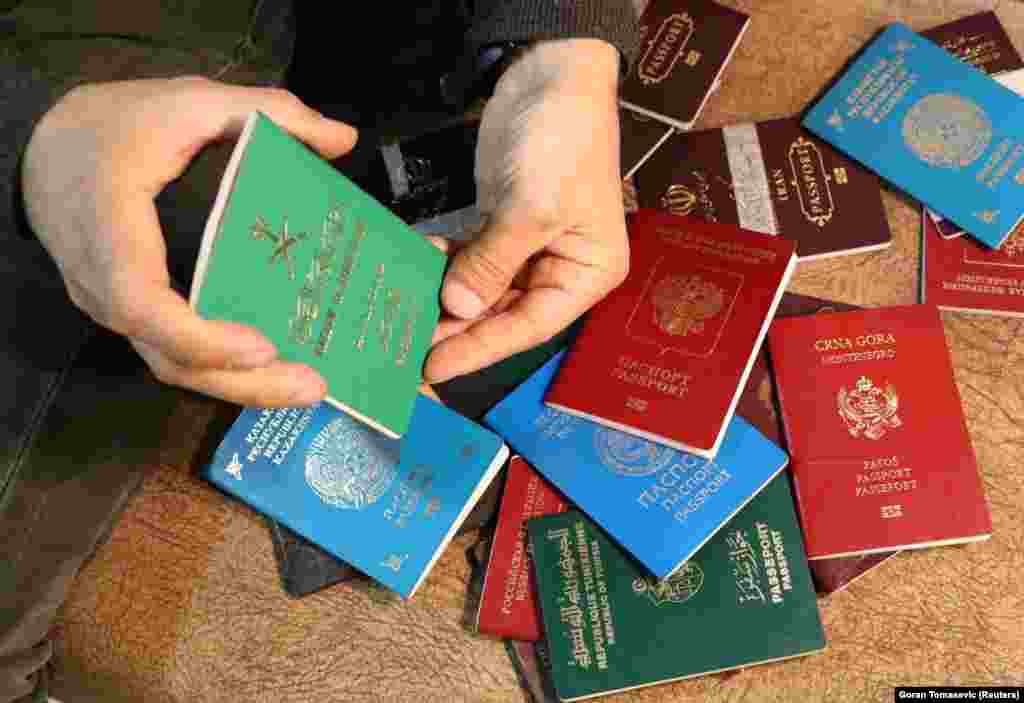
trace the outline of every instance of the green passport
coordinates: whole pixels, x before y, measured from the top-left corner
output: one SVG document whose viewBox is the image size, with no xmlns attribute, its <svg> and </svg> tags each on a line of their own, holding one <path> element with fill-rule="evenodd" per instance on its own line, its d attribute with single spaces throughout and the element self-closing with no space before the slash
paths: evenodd
<svg viewBox="0 0 1024 703">
<path fill-rule="evenodd" d="M 581 513 L 571 512 L 537 518 L 528 522 L 539 595 L 555 688 L 561 701 L 573 701 L 665 682 L 809 654 L 824 649 L 825 639 L 786 474 L 780 474 L 671 578 L 658 582 Z"/>
<path fill-rule="evenodd" d="M 440 314 L 439 292 L 448 257 L 263 114 L 255 112 L 248 120 L 229 163 L 205 229 L 190 297 L 191 305 L 202 318 L 236 321 L 256 327 L 277 345 L 280 359 L 307 364 L 320 372 L 328 386 L 328 402 L 395 439 L 408 429 L 425 357 Z"/>
</svg>

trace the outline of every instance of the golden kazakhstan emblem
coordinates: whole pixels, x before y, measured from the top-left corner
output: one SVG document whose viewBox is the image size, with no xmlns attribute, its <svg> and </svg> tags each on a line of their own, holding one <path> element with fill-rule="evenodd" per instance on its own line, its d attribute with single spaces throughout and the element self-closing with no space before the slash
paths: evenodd
<svg viewBox="0 0 1024 703">
<path fill-rule="evenodd" d="M 855 388 L 849 391 L 843 385 L 837 395 L 838 413 L 845 423 L 850 434 L 854 437 L 864 437 L 875 441 L 885 435 L 888 430 L 900 427 L 903 423 L 897 415 L 898 405 L 898 397 L 895 387 L 891 384 L 887 385 L 884 390 L 876 387 L 868 377 L 862 376 L 857 382 Z"/>
<path fill-rule="evenodd" d="M 669 275 L 659 281 L 652 290 L 651 295 L 654 311 L 654 322 L 661 331 L 674 336 L 684 336 L 703 332 L 705 321 L 714 317 L 722 310 L 725 300 L 725 293 L 722 288 L 696 274 L 688 275 Z"/>
<path fill-rule="evenodd" d="M 305 469 L 305 481 L 325 504 L 344 509 L 361 510 L 375 503 L 390 487 L 397 475 L 396 461 L 391 457 L 384 443 L 391 441 L 382 436 L 378 438 L 358 425 L 358 421 L 346 415 L 331 422 L 318 433 L 306 454 Z"/>
<path fill-rule="evenodd" d="M 941 168 L 957 169 L 965 167 L 977 160 L 986 150 L 993 136 L 991 122 L 982 108 L 969 99 L 953 94 L 936 93 L 927 95 L 918 100 L 910 109 L 903 120 L 902 133 L 906 144 L 918 157 L 929 165 Z"/>
<path fill-rule="evenodd" d="M 649 576 L 635 578 L 632 585 L 634 593 L 648 597 L 657 607 L 667 603 L 681 604 L 691 599 L 701 590 L 704 582 L 704 573 L 700 566 L 692 560 L 684 563 L 669 578 L 659 581 Z"/>
</svg>

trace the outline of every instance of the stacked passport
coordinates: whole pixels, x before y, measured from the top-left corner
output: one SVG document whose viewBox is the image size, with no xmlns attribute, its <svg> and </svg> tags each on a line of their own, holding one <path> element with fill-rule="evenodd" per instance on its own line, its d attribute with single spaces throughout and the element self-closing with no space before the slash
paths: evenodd
<svg viewBox="0 0 1024 703">
<path fill-rule="evenodd" d="M 329 382 L 329 401 L 311 409 L 244 409 L 204 472 L 206 479 L 270 517 L 286 586 L 298 595 L 361 572 L 409 599 L 417 592 L 459 527 L 485 525 L 498 513 L 484 564 L 476 624 L 480 633 L 501 638 L 537 700 L 577 700 L 819 652 L 827 645 L 816 596 L 836 592 L 904 550 L 984 541 L 993 528 L 938 310 L 1024 315 L 1024 197 L 1024 102 L 1015 92 L 1024 66 L 993 12 L 973 15 L 917 35 L 901 24 L 885 28 L 804 115 L 690 131 L 719 82 L 752 18 L 707 0 L 653 0 L 643 16 L 644 43 L 621 93 L 624 174 L 635 176 L 641 209 L 629 216 L 630 275 L 580 321 L 541 346 L 436 388 L 440 403 L 415 391 L 437 318 L 445 258 L 402 222 L 262 117 L 252 116 L 232 160 L 208 226 L 191 302 L 201 315 L 255 324 L 278 344 L 284 358 L 315 365 Z M 870 309 L 785 292 L 800 261 L 875 251 L 892 245 L 879 178 L 922 200 L 921 304 Z M 296 181 L 282 194 L 277 173 L 291 163 Z"/>
</svg>

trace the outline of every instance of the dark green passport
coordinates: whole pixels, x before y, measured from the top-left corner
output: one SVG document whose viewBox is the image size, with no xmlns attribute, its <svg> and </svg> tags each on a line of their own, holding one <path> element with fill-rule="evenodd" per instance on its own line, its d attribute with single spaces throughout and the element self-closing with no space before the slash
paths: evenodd
<svg viewBox="0 0 1024 703">
<path fill-rule="evenodd" d="M 448 257 L 335 169 L 260 113 L 254 113 L 248 120 L 229 163 L 205 229 L 190 296 L 192 306 L 202 318 L 228 320 L 255 326 L 276 344 L 280 359 L 307 364 L 320 372 L 328 386 L 328 402 L 391 437 L 401 436 L 408 428 L 425 358 L 440 314 L 439 291 Z"/>
<path fill-rule="evenodd" d="M 528 524 L 555 690 L 562 701 L 578 700 L 690 677 L 805 655 L 824 649 L 826 643 L 786 474 L 780 474 L 672 577 L 659 583 L 581 513 L 570 512 L 533 519 Z"/>
</svg>

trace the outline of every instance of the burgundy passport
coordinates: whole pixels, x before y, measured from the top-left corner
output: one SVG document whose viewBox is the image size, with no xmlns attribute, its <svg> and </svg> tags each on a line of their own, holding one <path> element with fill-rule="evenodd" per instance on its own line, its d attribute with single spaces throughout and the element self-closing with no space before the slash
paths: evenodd
<svg viewBox="0 0 1024 703">
<path fill-rule="evenodd" d="M 630 270 L 625 282 L 592 308 L 545 397 L 545 404 L 619 430 L 707 458 L 714 458 L 774 311 L 795 265 L 794 244 L 788 240 L 651 210 L 639 210 L 629 219 Z"/>
<path fill-rule="evenodd" d="M 566 500 L 521 457 L 515 456 L 511 459 L 495 532 L 486 569 L 477 620 L 478 632 L 521 641 L 535 641 L 542 637 L 542 629 L 539 608 L 536 598 L 536 586 L 526 532 L 526 521 L 531 518 L 565 511 L 568 507 Z"/>
</svg>

